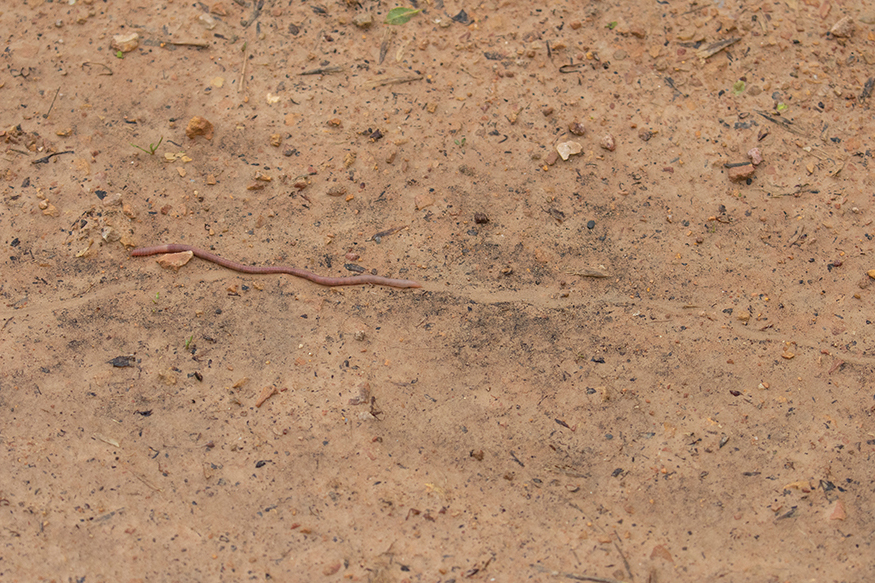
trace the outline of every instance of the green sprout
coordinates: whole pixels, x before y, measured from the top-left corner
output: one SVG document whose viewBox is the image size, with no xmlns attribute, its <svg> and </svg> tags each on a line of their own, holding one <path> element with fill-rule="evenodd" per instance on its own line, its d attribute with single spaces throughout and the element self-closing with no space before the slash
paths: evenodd
<svg viewBox="0 0 875 583">
<path fill-rule="evenodd" d="M 618 22 L 617 21 L 613 21 L 609 23 L 608 23 L 606 27 L 610 30 L 613 30 L 618 24 Z"/>
<path fill-rule="evenodd" d="M 124 59 L 124 54 L 121 50 L 117 50 L 115 54 L 115 56 L 119 59 Z"/>
<path fill-rule="evenodd" d="M 160 292 L 156 292 L 155 296 L 156 297 L 152 300 L 154 304 L 157 304 L 160 298 Z"/>
<path fill-rule="evenodd" d="M 461 140 L 456 139 L 455 141 L 454 139 L 454 143 L 461 148 L 464 149 L 466 144 L 466 138 L 462 136 Z"/>
<path fill-rule="evenodd" d="M 732 88 L 733 94 L 737 96 L 744 92 L 746 87 L 746 83 L 742 80 L 738 80 L 733 84 Z"/>
<path fill-rule="evenodd" d="M 158 148 L 163 141 L 163 135 L 157 144 L 149 144 L 149 149 L 147 150 L 142 147 L 132 143 L 130 145 L 142 151 L 151 155 L 155 155 L 155 153 Z"/>
<path fill-rule="evenodd" d="M 402 7 L 397 7 L 390 10 L 384 23 L 392 25 L 401 25 L 406 23 L 415 15 L 421 12 L 421 9 L 417 9 Z"/>
<path fill-rule="evenodd" d="M 193 333 L 186 341 L 183 348 L 188 349 L 193 339 Z"/>
</svg>

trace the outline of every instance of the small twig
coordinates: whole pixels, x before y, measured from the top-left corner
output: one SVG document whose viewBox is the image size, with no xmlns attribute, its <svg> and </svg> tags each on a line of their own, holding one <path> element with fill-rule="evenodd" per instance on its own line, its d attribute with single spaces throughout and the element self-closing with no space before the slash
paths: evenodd
<svg viewBox="0 0 875 583">
<path fill-rule="evenodd" d="M 208 42 L 204 41 L 166 41 L 166 44 L 177 46 L 194 46 L 200 48 L 207 48 L 210 46 Z"/>
<path fill-rule="evenodd" d="M 400 226 L 385 230 L 377 233 L 373 235 L 371 239 L 378 243 L 380 242 L 382 238 L 395 233 L 403 229 L 407 228 L 407 225 Z"/>
<path fill-rule="evenodd" d="M 386 56 L 388 49 L 390 38 L 395 32 L 387 28 L 384 31 L 381 41 L 378 64 L 382 65 Z"/>
<path fill-rule="evenodd" d="M 306 71 L 298 74 L 302 76 L 309 75 L 318 75 L 334 73 L 340 72 L 344 70 L 344 67 L 340 66 L 328 66 Z"/>
<path fill-rule="evenodd" d="M 795 127 L 792 122 L 782 118 L 776 118 L 763 111 L 758 110 L 756 113 L 765 119 L 794 134 L 801 136 L 806 136 L 806 133 L 802 130 Z"/>
<path fill-rule="evenodd" d="M 706 46 L 701 48 L 696 51 L 697 56 L 702 59 L 706 59 L 742 39 L 739 37 L 734 37 L 711 43 Z"/>
<path fill-rule="evenodd" d="M 666 76 L 664 79 L 669 87 L 681 96 L 686 98 L 690 96 L 680 91 L 675 85 L 674 80 L 670 77 Z"/>
<path fill-rule="evenodd" d="M 607 278 L 611 277 L 610 274 L 597 270 L 590 269 L 585 269 L 579 272 L 573 271 L 566 271 L 567 274 L 576 276 L 580 277 L 601 278 Z"/>
<path fill-rule="evenodd" d="M 387 85 L 406 83 L 421 80 L 425 77 L 421 75 L 408 76 L 394 77 L 381 80 L 375 80 L 364 84 L 364 89 L 371 89 Z"/>
<path fill-rule="evenodd" d="M 131 474 L 135 477 L 141 481 L 153 490 L 156 491 L 162 491 L 162 489 L 158 487 L 157 487 L 148 481 L 137 473 L 132 471 Z"/>
<path fill-rule="evenodd" d="M 569 579 L 577 581 L 586 581 L 596 583 L 623 583 L 623 582 L 615 579 L 603 577 L 584 575 L 580 575 L 572 573 L 566 573 L 553 571 L 551 574 L 557 575 Z M 550 571 L 548 569 L 540 565 L 533 565 L 530 566 L 542 573 Z"/>
<path fill-rule="evenodd" d="M 686 12 L 680 14 L 683 16 L 696 12 L 697 12 L 707 7 L 707 6 L 708 5 L 705 4 L 698 6 L 686 11 Z"/>
<path fill-rule="evenodd" d="M 253 9 L 251 15 L 246 19 L 242 19 L 240 24 L 244 28 L 246 28 L 252 24 L 255 20 L 259 18 L 262 9 L 264 4 L 264 0 L 258 0 L 253 3 Z M 239 5 L 244 6 L 244 4 L 242 3 Z"/>
<path fill-rule="evenodd" d="M 32 161 L 32 165 L 33 164 L 47 163 L 52 157 L 64 154 L 71 154 L 75 152 L 71 150 L 72 151 L 65 151 L 53 153 L 46 156 L 42 158 Z"/>
<path fill-rule="evenodd" d="M 246 52 L 247 44 L 245 41 L 240 51 L 243 53 L 243 63 L 241 68 L 241 72 L 240 81 L 238 84 L 238 93 L 245 91 L 245 74 L 247 61 L 246 56 Z"/>
<path fill-rule="evenodd" d="M 596 576 L 578 575 L 570 573 L 563 573 L 562 575 L 566 578 L 579 581 L 586 581 L 598 583 L 622 583 L 624 582 L 610 578 L 598 577 Z"/>
<path fill-rule="evenodd" d="M 55 102 L 60 90 L 60 86 L 56 91 L 52 101 L 48 110 L 43 116 L 44 119 L 47 119 L 53 108 Z"/>
<path fill-rule="evenodd" d="M 626 571 L 629 576 L 630 580 L 634 581 L 634 577 L 631 571 L 629 563 L 617 542 L 619 536 L 615 530 L 613 530 L 613 534 L 617 540 L 611 539 L 614 545 L 621 557 L 623 561 Z"/>
</svg>

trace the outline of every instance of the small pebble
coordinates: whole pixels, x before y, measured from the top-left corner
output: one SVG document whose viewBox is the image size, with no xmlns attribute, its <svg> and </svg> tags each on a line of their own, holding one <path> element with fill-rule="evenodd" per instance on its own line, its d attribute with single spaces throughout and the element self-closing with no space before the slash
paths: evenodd
<svg viewBox="0 0 875 583">
<path fill-rule="evenodd" d="M 478 212 L 474 214 L 474 222 L 477 224 L 485 224 L 489 223 L 490 220 L 486 214 Z"/>
<path fill-rule="evenodd" d="M 370 28 L 373 23 L 373 15 L 369 12 L 359 14 L 353 18 L 353 24 L 359 28 L 364 29 Z"/>
<path fill-rule="evenodd" d="M 751 149 L 747 153 L 748 157 L 753 165 L 757 166 L 763 162 L 763 159 L 760 152 L 759 148 L 756 147 Z"/>
<path fill-rule="evenodd" d="M 206 119 L 200 116 L 194 116 L 189 122 L 185 130 L 186 136 L 192 139 L 201 134 L 209 140 L 211 140 L 213 136 L 214 128 L 213 124 Z"/>
<path fill-rule="evenodd" d="M 111 44 L 111 48 L 116 51 L 120 51 L 123 53 L 127 53 L 136 49 L 139 45 L 139 35 L 135 32 L 133 33 L 114 35 Z"/>
<path fill-rule="evenodd" d="M 744 181 L 752 177 L 755 171 L 755 168 L 753 164 L 744 164 L 739 166 L 735 166 L 728 168 L 728 176 L 731 181 L 737 182 Z"/>
<path fill-rule="evenodd" d="M 192 251 L 187 251 L 176 253 L 160 255 L 155 261 L 162 267 L 166 269 L 172 269 L 177 270 L 189 262 L 193 256 Z"/>
<path fill-rule="evenodd" d="M 836 22 L 830 30 L 831 35 L 838 38 L 846 38 L 851 36 L 854 31 L 854 24 L 853 20 L 850 16 L 846 16 L 837 22 Z"/>
<path fill-rule="evenodd" d="M 572 121 L 568 127 L 569 132 L 577 136 L 582 136 L 585 134 L 585 130 L 584 125 L 577 121 Z"/>
<path fill-rule="evenodd" d="M 611 151 L 615 151 L 615 143 L 614 138 L 611 134 L 607 134 L 603 136 L 600 142 L 600 146 L 604 149 Z"/>
<path fill-rule="evenodd" d="M 556 145 L 556 150 L 563 160 L 568 160 L 571 155 L 579 154 L 582 150 L 581 144 L 577 142 L 570 141 L 568 142 L 563 142 Z"/>
<path fill-rule="evenodd" d="M 348 404 L 351 405 L 358 405 L 365 404 L 369 403 L 370 399 L 370 386 L 368 382 L 363 382 L 357 387 L 355 396 L 349 399 Z"/>
</svg>

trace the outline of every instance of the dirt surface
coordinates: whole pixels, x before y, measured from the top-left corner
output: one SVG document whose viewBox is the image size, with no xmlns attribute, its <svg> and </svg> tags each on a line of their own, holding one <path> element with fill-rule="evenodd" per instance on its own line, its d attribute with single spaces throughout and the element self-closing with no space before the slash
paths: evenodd
<svg viewBox="0 0 875 583">
<path fill-rule="evenodd" d="M 3 140 L 0 422 L 0 578 L 4 581 L 463 581 L 875 581 L 873 270 L 872 104 L 875 12 L 865 1 L 705 2 L 422 2 L 406 24 L 385 24 L 393 3 L 224 0 L 208 4 L 149 0 L 36 2 L 1 7 Z M 422 289 L 328 288 L 286 275 L 245 275 L 196 258 L 177 270 L 129 254 L 135 246 L 187 243 L 251 265 L 290 264 L 335 277 L 365 272 L 420 281 Z"/>
</svg>

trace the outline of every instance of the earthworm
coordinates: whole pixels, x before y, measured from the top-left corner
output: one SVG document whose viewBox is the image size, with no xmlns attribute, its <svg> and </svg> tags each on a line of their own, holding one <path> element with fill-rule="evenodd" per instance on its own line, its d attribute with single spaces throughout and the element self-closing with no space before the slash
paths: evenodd
<svg viewBox="0 0 875 583">
<path fill-rule="evenodd" d="M 369 274 L 346 277 L 327 277 L 318 275 L 302 269 L 289 266 L 252 266 L 229 260 L 191 245 L 181 244 L 170 244 L 166 245 L 136 248 L 131 253 L 131 257 L 138 257 L 169 253 L 185 252 L 189 251 L 198 257 L 235 271 L 253 274 L 262 274 L 283 273 L 306 279 L 320 285 L 332 287 L 370 284 L 387 286 L 399 288 L 420 288 L 421 284 L 414 281 L 402 279 L 395 279 Z"/>
</svg>

